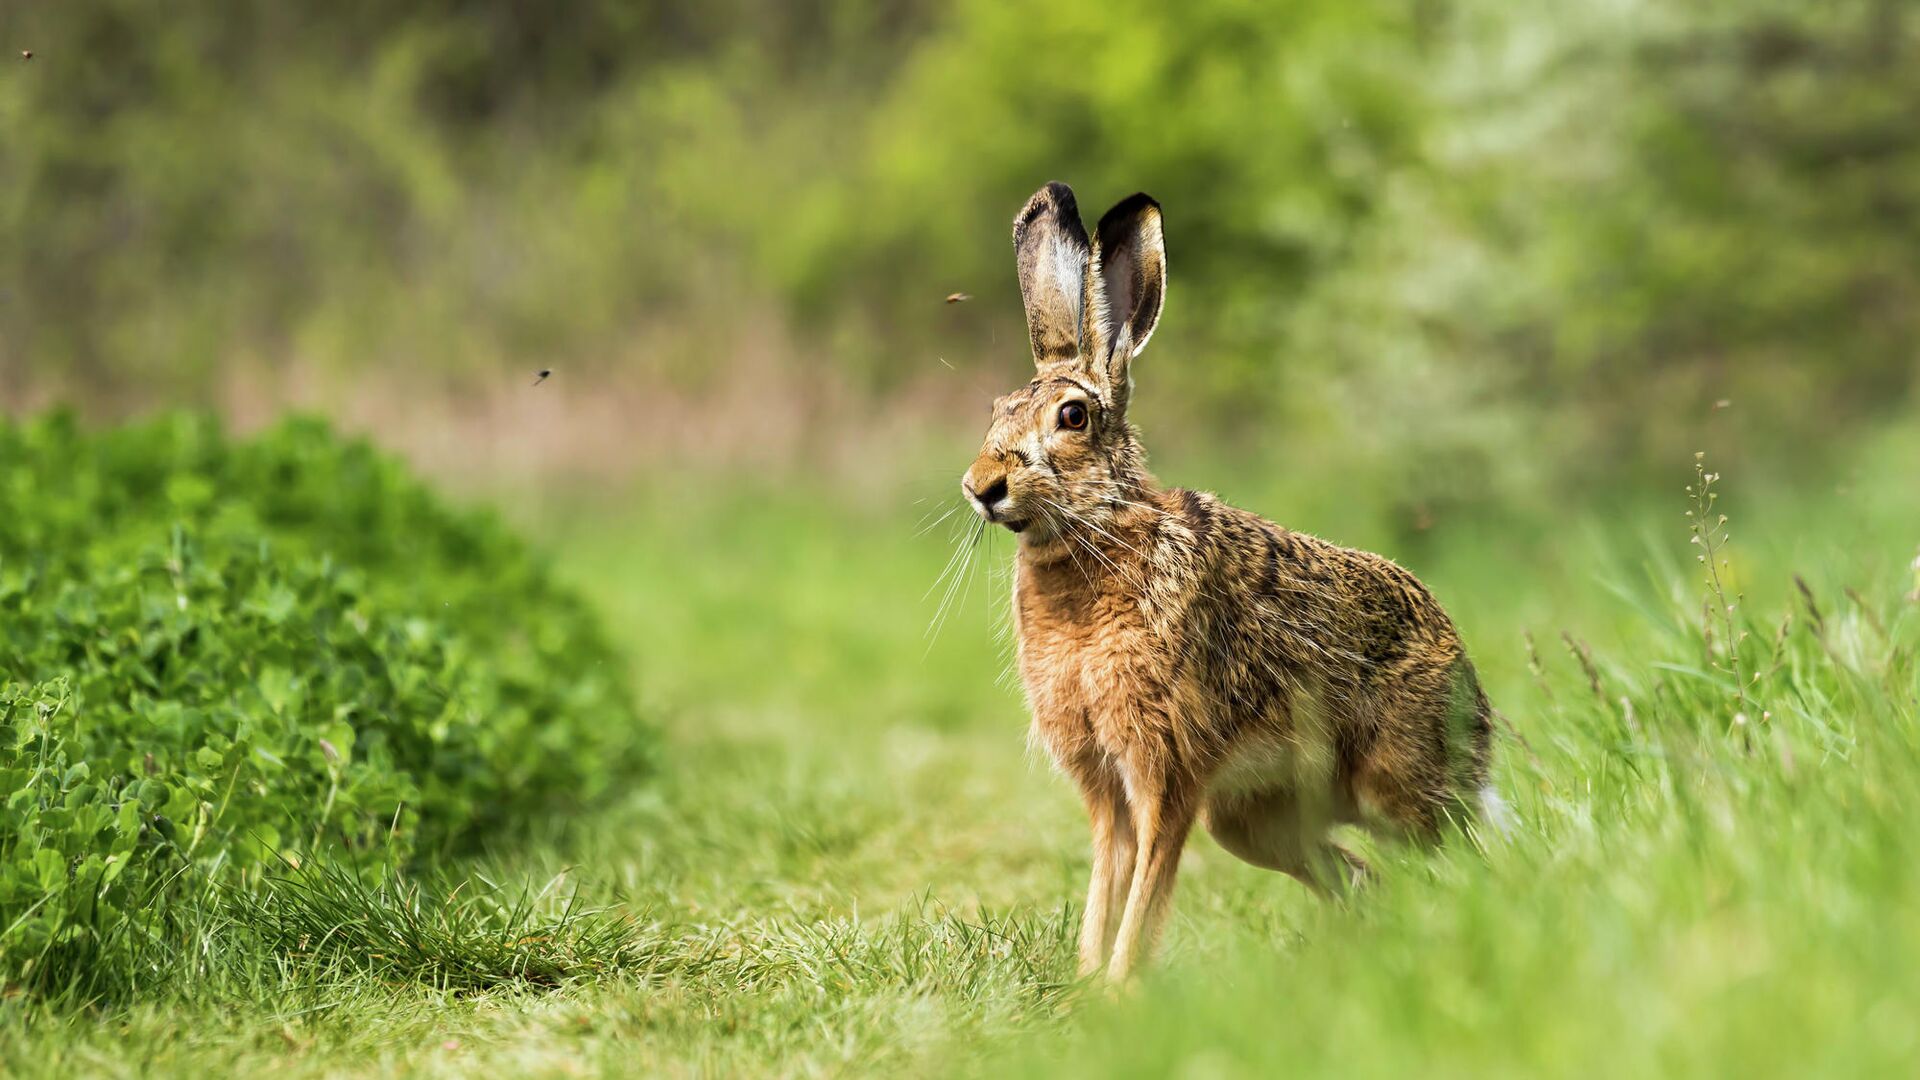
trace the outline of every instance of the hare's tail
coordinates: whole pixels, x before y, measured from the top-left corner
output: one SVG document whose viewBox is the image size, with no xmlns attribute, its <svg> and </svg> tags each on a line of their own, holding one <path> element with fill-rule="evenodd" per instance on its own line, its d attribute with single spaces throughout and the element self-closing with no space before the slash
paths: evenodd
<svg viewBox="0 0 1920 1080">
<path fill-rule="evenodd" d="M 1456 790 L 1477 818 L 1503 837 L 1511 834 L 1515 820 L 1511 808 L 1489 779 L 1493 742 L 1495 713 L 1471 665 L 1463 657 L 1456 669 L 1456 701 L 1465 707 L 1456 709 L 1454 715 L 1464 717 L 1466 730 L 1452 732 L 1462 752 L 1456 758 Z"/>
<path fill-rule="evenodd" d="M 1491 784 L 1487 783 L 1479 788 L 1477 795 L 1480 820 L 1487 823 L 1502 837 L 1511 836 L 1515 822 L 1515 816 L 1509 804 Z"/>
</svg>

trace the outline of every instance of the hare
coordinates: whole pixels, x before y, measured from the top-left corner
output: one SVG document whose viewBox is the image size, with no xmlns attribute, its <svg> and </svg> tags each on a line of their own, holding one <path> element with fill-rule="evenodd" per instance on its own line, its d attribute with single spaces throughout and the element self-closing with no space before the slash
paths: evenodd
<svg viewBox="0 0 1920 1080">
<path fill-rule="evenodd" d="M 1353 822 L 1407 837 L 1436 837 L 1445 818 L 1473 808 L 1501 812 L 1486 779 L 1491 752 L 1490 707 L 1449 617 L 1417 579 L 1389 560 L 1288 530 L 1198 491 L 1162 489 L 1150 474 L 1129 413 L 1132 362 L 1155 331 L 1166 287 L 1160 206 L 1144 193 L 1123 200 L 1103 217 L 1090 244 L 1069 187 L 1053 182 L 1035 194 L 1013 223 L 1018 273 L 1037 373 L 1033 381 L 996 401 L 983 446 L 962 480 L 963 496 L 980 516 L 1019 535 L 1013 602 L 1019 670 L 1033 717 L 1032 738 L 1080 788 L 1092 825 L 1093 863 L 1079 942 L 1080 973 L 1125 980 L 1146 956 L 1165 917 L 1182 849 L 1196 820 L 1239 859 L 1294 876 L 1322 893 L 1338 893 L 1365 874 L 1364 862 L 1329 838 L 1332 826 Z"/>
</svg>

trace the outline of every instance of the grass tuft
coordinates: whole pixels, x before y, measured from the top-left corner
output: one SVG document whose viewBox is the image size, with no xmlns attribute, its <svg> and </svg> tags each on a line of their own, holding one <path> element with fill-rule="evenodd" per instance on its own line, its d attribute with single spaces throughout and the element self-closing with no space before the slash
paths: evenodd
<svg viewBox="0 0 1920 1080">
<path fill-rule="evenodd" d="M 612 973 L 632 966 L 644 955 L 629 919 L 616 912 L 583 906 L 578 889 L 569 889 L 562 874 L 536 888 L 511 889 L 475 876 L 448 887 L 392 873 L 369 882 L 361 872 L 331 860 L 317 860 L 266 878 L 256 890 L 235 890 L 229 895 L 234 922 L 285 963 L 290 978 L 351 972 L 395 982 L 411 982 L 442 991 L 471 992 L 516 983 L 553 987 L 571 980 Z"/>
</svg>

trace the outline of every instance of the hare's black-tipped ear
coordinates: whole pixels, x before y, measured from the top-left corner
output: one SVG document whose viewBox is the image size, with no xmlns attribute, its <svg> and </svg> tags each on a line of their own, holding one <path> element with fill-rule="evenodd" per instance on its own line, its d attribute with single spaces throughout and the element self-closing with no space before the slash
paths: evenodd
<svg viewBox="0 0 1920 1080">
<path fill-rule="evenodd" d="M 1091 248 L 1070 187 L 1053 181 L 1034 194 L 1015 220 L 1013 232 L 1019 279 L 1036 366 L 1040 369 L 1080 365 L 1082 355 L 1094 357 L 1093 342 L 1083 340 L 1089 328 L 1098 324 L 1098 285 L 1090 276 Z"/>
<path fill-rule="evenodd" d="M 1103 216 L 1097 228 L 1099 268 L 1107 311 L 1111 354 L 1107 361 L 1109 383 L 1124 389 L 1128 362 L 1144 348 L 1160 317 L 1165 293 L 1166 261 L 1160 208 L 1157 202 L 1142 192 L 1121 201 Z"/>
</svg>

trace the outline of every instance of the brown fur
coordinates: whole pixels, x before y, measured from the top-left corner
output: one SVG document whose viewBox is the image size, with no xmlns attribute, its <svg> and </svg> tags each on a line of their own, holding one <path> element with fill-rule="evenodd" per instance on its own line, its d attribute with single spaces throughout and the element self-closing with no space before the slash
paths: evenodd
<svg viewBox="0 0 1920 1080">
<path fill-rule="evenodd" d="M 1224 848 L 1246 861 L 1293 875 L 1323 891 L 1337 891 L 1366 868 L 1327 836 L 1336 823 L 1361 824 L 1427 838 L 1485 785 L 1491 749 L 1490 709 L 1451 622 L 1425 587 L 1392 561 L 1284 529 L 1203 493 L 1158 487 L 1127 419 L 1131 360 L 1153 331 L 1165 292 L 1159 207 L 1142 194 L 1124 201 L 1104 218 L 1090 246 L 1066 185 L 1052 184 L 1038 193 L 1016 221 L 1018 263 L 1039 376 L 995 403 L 991 427 L 961 485 L 978 513 L 1020 534 L 1014 595 L 1019 667 L 1033 715 L 1033 738 L 1079 786 L 1089 811 L 1095 853 L 1080 947 L 1081 971 L 1125 978 L 1143 958 L 1165 916 L 1180 855 L 1193 823 L 1203 822 Z"/>
</svg>

